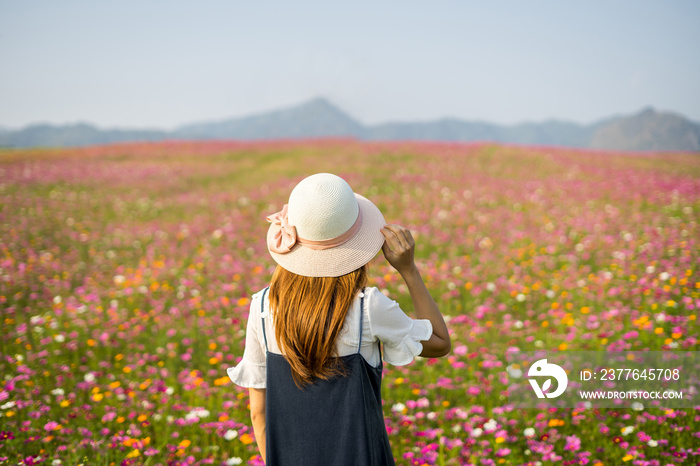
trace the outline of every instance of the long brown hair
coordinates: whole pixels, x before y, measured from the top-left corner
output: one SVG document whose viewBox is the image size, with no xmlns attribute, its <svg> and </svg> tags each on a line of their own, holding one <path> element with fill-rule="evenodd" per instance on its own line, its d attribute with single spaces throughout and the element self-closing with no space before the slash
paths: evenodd
<svg viewBox="0 0 700 466">
<path fill-rule="evenodd" d="M 275 335 L 277 343 L 291 367 L 295 384 L 300 388 L 318 378 L 326 380 L 334 376 L 345 374 L 337 355 L 335 345 L 338 336 L 342 328 L 348 311 L 356 295 L 367 283 L 367 264 L 351 273 L 338 277 L 308 277 L 295 274 L 278 265 L 272 278 L 269 290 L 270 307 L 275 323 Z"/>
</svg>

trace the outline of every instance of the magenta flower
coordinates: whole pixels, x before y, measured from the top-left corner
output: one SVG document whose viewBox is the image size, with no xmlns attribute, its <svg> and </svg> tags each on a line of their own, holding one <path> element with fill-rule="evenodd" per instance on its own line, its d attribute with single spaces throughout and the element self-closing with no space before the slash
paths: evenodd
<svg viewBox="0 0 700 466">
<path fill-rule="evenodd" d="M 44 430 L 46 430 L 48 432 L 55 430 L 59 428 L 60 428 L 60 424 L 54 421 L 51 421 L 44 425 Z"/>
<path fill-rule="evenodd" d="M 24 465 L 29 466 L 33 466 L 41 463 L 42 461 L 42 457 L 40 456 L 29 456 L 24 459 Z"/>
<path fill-rule="evenodd" d="M 498 457 L 504 457 L 510 454 L 511 452 L 512 451 L 508 448 L 503 448 L 498 450 L 497 450 L 495 454 Z"/>
<path fill-rule="evenodd" d="M 581 441 L 576 435 L 566 436 L 566 444 L 564 448 L 566 450 L 574 451 L 578 451 L 580 449 L 581 445 Z"/>
</svg>

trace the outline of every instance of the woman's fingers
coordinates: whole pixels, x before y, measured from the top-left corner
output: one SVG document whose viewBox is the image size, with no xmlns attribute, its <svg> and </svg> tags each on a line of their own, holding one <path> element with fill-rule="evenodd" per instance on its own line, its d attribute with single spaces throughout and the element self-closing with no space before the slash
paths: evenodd
<svg viewBox="0 0 700 466">
<path fill-rule="evenodd" d="M 385 256 L 385 257 L 390 256 L 393 254 L 393 251 L 392 251 L 390 246 L 386 240 L 382 246 L 382 250 Z"/>
<path fill-rule="evenodd" d="M 414 266 L 414 250 L 415 244 L 410 230 L 399 225 L 389 224 L 384 226 L 381 230 L 385 238 L 385 241 L 382 247 L 385 257 L 394 268 L 402 274 Z"/>
<path fill-rule="evenodd" d="M 410 230 L 406 229 L 407 228 L 402 228 L 400 231 L 402 243 L 405 243 L 408 247 L 412 247 L 414 243 Z"/>
<path fill-rule="evenodd" d="M 392 232 L 394 235 L 387 235 L 385 232 L 385 237 L 388 239 L 394 236 L 399 245 L 404 249 L 408 249 L 414 246 L 415 243 L 411 234 L 410 230 L 407 229 L 399 225 L 391 224 L 387 224 L 384 228 Z"/>
<path fill-rule="evenodd" d="M 381 230 L 385 238 L 385 243 L 393 253 L 399 252 L 402 248 L 401 243 L 399 239 L 395 233 L 391 230 L 387 228 Z"/>
</svg>

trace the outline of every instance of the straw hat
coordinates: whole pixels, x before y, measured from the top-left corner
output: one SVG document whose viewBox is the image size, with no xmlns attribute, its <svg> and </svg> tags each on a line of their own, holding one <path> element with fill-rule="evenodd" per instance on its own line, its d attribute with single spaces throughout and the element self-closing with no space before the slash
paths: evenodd
<svg viewBox="0 0 700 466">
<path fill-rule="evenodd" d="M 281 211 L 267 217 L 271 224 L 267 234 L 267 245 L 272 258 L 282 267 L 296 274 L 311 277 L 336 277 L 352 272 L 369 262 L 381 248 L 384 242 L 384 237 L 380 230 L 386 224 L 383 215 L 373 203 L 364 197 L 355 193 L 345 180 L 333 174 L 319 173 L 305 178 L 293 189 L 288 202 Z"/>
</svg>

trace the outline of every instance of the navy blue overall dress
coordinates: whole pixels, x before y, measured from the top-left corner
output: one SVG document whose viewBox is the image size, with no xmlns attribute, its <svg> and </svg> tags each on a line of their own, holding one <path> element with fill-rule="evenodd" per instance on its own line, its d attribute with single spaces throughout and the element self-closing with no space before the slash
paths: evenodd
<svg viewBox="0 0 700 466">
<path fill-rule="evenodd" d="M 264 318 L 261 317 L 267 358 L 266 419 L 266 466 L 395 466 L 384 422 L 381 399 L 381 383 L 383 362 L 376 368 L 371 366 L 360 353 L 360 343 L 356 353 L 342 357 L 348 375 L 327 380 L 319 379 L 300 390 L 294 382 L 290 365 L 282 355 L 268 352 Z M 261 312 L 265 300 L 266 288 L 261 301 Z M 362 336 L 362 317 L 360 317 L 360 341 Z"/>
</svg>

